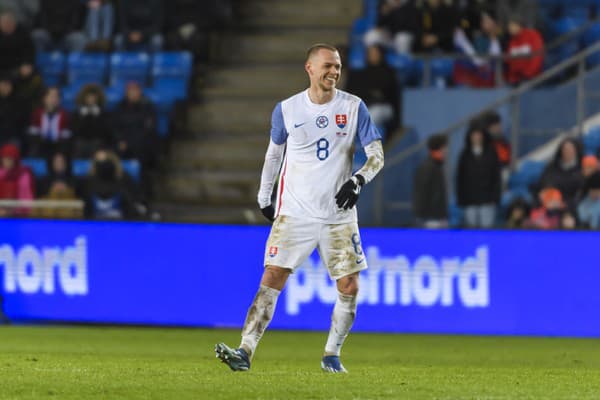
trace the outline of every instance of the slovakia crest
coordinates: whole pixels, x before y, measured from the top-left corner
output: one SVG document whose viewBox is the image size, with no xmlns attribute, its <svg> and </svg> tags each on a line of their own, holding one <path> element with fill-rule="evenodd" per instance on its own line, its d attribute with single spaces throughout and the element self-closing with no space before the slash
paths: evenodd
<svg viewBox="0 0 600 400">
<path fill-rule="evenodd" d="M 336 114 L 336 125 L 341 129 L 342 129 L 346 126 L 347 122 L 347 115 L 345 114 Z"/>
<path fill-rule="evenodd" d="M 328 118 L 325 116 L 321 115 L 316 118 L 316 123 L 317 127 L 322 128 L 326 128 L 328 125 Z"/>
<path fill-rule="evenodd" d="M 278 254 L 278 247 L 274 246 L 270 246 L 272 247 L 269 247 L 269 252 L 268 250 L 269 257 L 273 258 L 274 257 Z"/>
</svg>

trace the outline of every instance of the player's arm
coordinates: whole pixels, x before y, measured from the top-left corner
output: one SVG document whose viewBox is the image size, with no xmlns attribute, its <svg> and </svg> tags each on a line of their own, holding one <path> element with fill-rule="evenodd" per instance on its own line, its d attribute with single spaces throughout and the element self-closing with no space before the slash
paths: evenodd
<svg viewBox="0 0 600 400">
<path fill-rule="evenodd" d="M 362 186 L 370 182 L 384 166 L 384 156 L 380 133 L 372 121 L 365 104 L 361 101 L 358 112 L 358 120 L 357 133 L 367 155 L 367 159 L 364 165 L 343 185 L 335 196 L 338 207 L 345 209 L 350 209 L 356 204 Z"/>
<path fill-rule="evenodd" d="M 261 181 L 258 196 L 258 204 L 264 216 L 272 222 L 276 213 L 271 200 L 273 189 L 277 175 L 280 169 L 284 154 L 288 135 L 284 125 L 281 107 L 281 103 L 278 103 L 273 112 L 271 123 L 271 139 L 266 154 L 261 176 Z"/>
</svg>

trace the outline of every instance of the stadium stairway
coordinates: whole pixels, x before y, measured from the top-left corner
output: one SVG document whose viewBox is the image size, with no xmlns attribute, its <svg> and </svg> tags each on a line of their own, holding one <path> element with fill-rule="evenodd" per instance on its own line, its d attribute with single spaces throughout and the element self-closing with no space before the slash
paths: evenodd
<svg viewBox="0 0 600 400">
<path fill-rule="evenodd" d="M 213 223 L 254 223 L 263 221 L 256 204 L 256 197 L 264 154 L 268 143 L 271 111 L 277 102 L 307 87 L 308 82 L 303 66 L 305 51 L 313 43 L 326 42 L 342 46 L 347 45 L 351 22 L 360 14 L 362 2 L 358 0 L 332 0 L 325 2 L 318 0 L 248 0 L 240 2 L 239 25 L 214 39 L 211 57 L 212 61 L 205 78 L 197 89 L 199 100 L 188 109 L 188 131 L 193 132 L 191 136 L 174 140 L 171 147 L 167 172 L 161 180 L 156 191 L 158 195 L 157 209 L 163 214 L 165 220 Z"/>
</svg>

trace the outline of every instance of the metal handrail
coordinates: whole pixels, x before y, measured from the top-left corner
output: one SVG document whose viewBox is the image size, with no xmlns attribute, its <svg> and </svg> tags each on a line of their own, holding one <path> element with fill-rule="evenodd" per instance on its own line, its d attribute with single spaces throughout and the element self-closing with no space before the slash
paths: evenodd
<svg viewBox="0 0 600 400">
<path fill-rule="evenodd" d="M 0 208 L 44 208 L 67 209 L 73 209 L 82 210 L 84 207 L 84 202 L 81 200 L 19 200 L 5 199 L 0 201 Z"/>
<path fill-rule="evenodd" d="M 526 82 L 515 88 L 508 94 L 487 104 L 478 111 L 470 115 L 459 120 L 444 130 L 447 135 L 451 135 L 461 127 L 467 125 L 471 120 L 479 115 L 503 105 L 511 101 L 525 92 L 542 83 L 554 77 L 568 68 L 580 62 L 596 51 L 600 51 L 600 41 L 567 59 L 563 61 L 544 72 L 536 78 Z M 386 161 L 384 169 L 388 169 L 397 164 L 416 152 L 425 147 L 426 142 L 419 142 L 409 147 L 390 159 Z"/>
</svg>

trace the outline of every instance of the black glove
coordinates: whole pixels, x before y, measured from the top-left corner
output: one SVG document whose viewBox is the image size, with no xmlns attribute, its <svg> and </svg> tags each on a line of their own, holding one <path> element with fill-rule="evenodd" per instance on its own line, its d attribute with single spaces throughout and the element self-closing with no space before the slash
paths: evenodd
<svg viewBox="0 0 600 400">
<path fill-rule="evenodd" d="M 275 221 L 274 220 L 275 212 L 273 205 L 269 205 L 269 206 L 262 208 L 261 211 L 264 217 L 266 218 L 271 222 Z"/>
<path fill-rule="evenodd" d="M 358 199 L 361 188 L 365 184 L 365 179 L 361 175 L 357 174 L 344 183 L 338 192 L 335 197 L 337 206 L 346 210 L 351 209 L 356 203 Z"/>
</svg>

